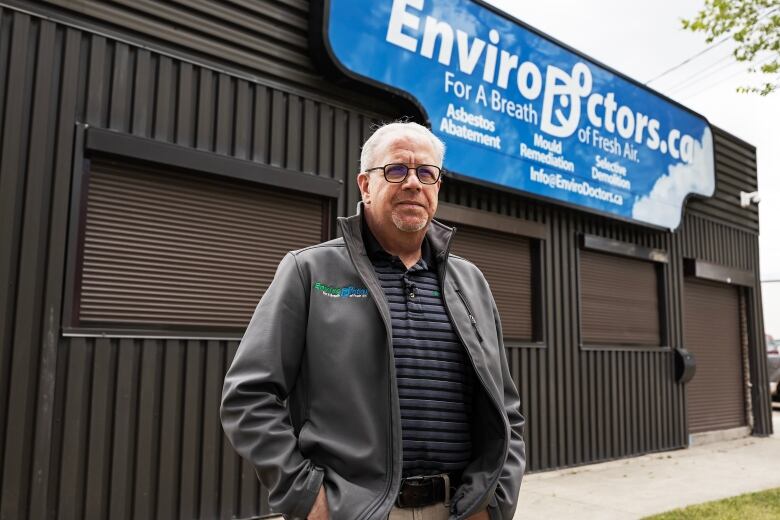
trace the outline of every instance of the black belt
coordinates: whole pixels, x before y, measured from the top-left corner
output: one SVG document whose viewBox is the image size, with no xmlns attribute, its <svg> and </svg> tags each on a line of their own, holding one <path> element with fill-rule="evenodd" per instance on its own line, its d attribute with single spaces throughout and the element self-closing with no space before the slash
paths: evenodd
<svg viewBox="0 0 780 520">
<path fill-rule="evenodd" d="M 409 477 L 402 479 L 399 493 L 396 501 L 396 505 L 401 508 L 406 508 L 423 507 L 442 502 L 447 506 L 454 490 L 454 483 L 449 474 L 442 474 L 441 475 Z"/>
</svg>

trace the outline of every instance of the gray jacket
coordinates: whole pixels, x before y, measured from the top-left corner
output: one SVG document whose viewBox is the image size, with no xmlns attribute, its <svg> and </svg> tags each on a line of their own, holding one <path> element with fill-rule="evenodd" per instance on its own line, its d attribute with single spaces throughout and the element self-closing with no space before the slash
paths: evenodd
<svg viewBox="0 0 780 520">
<path fill-rule="evenodd" d="M 278 267 L 275 278 L 258 305 L 225 378 L 220 416 L 225 432 L 239 454 L 253 463 L 262 482 L 268 489 L 271 509 L 295 518 L 306 518 L 321 484 L 325 485 L 331 520 L 386 520 L 399 490 L 402 466 L 401 423 L 395 376 L 390 313 L 381 288 L 364 248 L 360 214 L 338 220 L 343 237 L 287 254 Z M 508 370 L 498 312 L 484 276 L 472 263 L 448 253 L 454 230 L 433 220 L 426 233 L 438 266 L 444 304 L 473 364 L 479 385 L 474 385 L 473 456 L 452 499 L 452 518 L 461 519 L 488 506 L 491 518 L 512 519 L 525 466 L 524 424 L 519 397 Z"/>
</svg>

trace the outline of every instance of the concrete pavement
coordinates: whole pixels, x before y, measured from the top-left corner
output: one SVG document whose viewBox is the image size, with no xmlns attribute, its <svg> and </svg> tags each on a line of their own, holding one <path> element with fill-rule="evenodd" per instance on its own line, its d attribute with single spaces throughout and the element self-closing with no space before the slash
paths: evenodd
<svg viewBox="0 0 780 520">
<path fill-rule="evenodd" d="M 775 435 L 768 438 L 747 437 L 696 446 L 686 449 L 648 455 L 593 465 L 528 475 L 524 480 L 520 495 L 519 507 L 514 519 L 635 519 L 685 506 L 780 486 L 780 412 L 776 407 L 773 415 Z"/>
</svg>

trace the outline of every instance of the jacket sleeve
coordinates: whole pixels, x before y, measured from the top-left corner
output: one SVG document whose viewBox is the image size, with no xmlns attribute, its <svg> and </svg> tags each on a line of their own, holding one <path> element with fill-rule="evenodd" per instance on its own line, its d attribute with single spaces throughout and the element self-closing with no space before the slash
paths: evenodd
<svg viewBox="0 0 780 520">
<path fill-rule="evenodd" d="M 520 411 L 521 407 L 520 397 L 512 379 L 509 369 L 504 346 L 500 320 L 495 303 L 493 303 L 493 310 L 499 342 L 501 365 L 501 375 L 503 383 L 503 390 L 504 406 L 510 429 L 509 451 L 494 495 L 488 508 L 489 515 L 492 520 L 511 520 L 516 510 L 521 483 L 524 474 L 526 463 L 525 445 L 523 437 L 525 420 Z"/>
<path fill-rule="evenodd" d="M 221 419 L 224 431 L 238 453 L 253 464 L 261 481 L 269 490 L 269 504 L 272 510 L 297 518 L 305 518 L 311 509 L 323 479 L 323 470 L 304 457 L 298 448 L 298 442 L 284 401 L 295 385 L 304 350 L 308 304 L 304 285 L 294 256 L 288 253 L 280 264 L 273 281 L 257 306 L 224 381 L 221 408 Z"/>
</svg>

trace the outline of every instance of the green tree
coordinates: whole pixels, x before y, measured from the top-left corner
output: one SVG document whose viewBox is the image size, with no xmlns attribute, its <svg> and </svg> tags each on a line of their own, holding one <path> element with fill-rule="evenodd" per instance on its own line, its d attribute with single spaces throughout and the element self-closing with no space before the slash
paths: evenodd
<svg viewBox="0 0 780 520">
<path fill-rule="evenodd" d="M 756 87 L 738 87 L 739 92 L 755 92 L 765 96 L 780 89 L 780 0 L 705 0 L 705 6 L 694 18 L 682 20 L 683 28 L 695 32 L 705 32 L 706 42 L 710 43 L 721 36 L 731 37 L 737 45 L 733 53 L 736 61 L 750 64 L 748 70 L 753 73 L 760 74 L 763 85 Z"/>
</svg>

